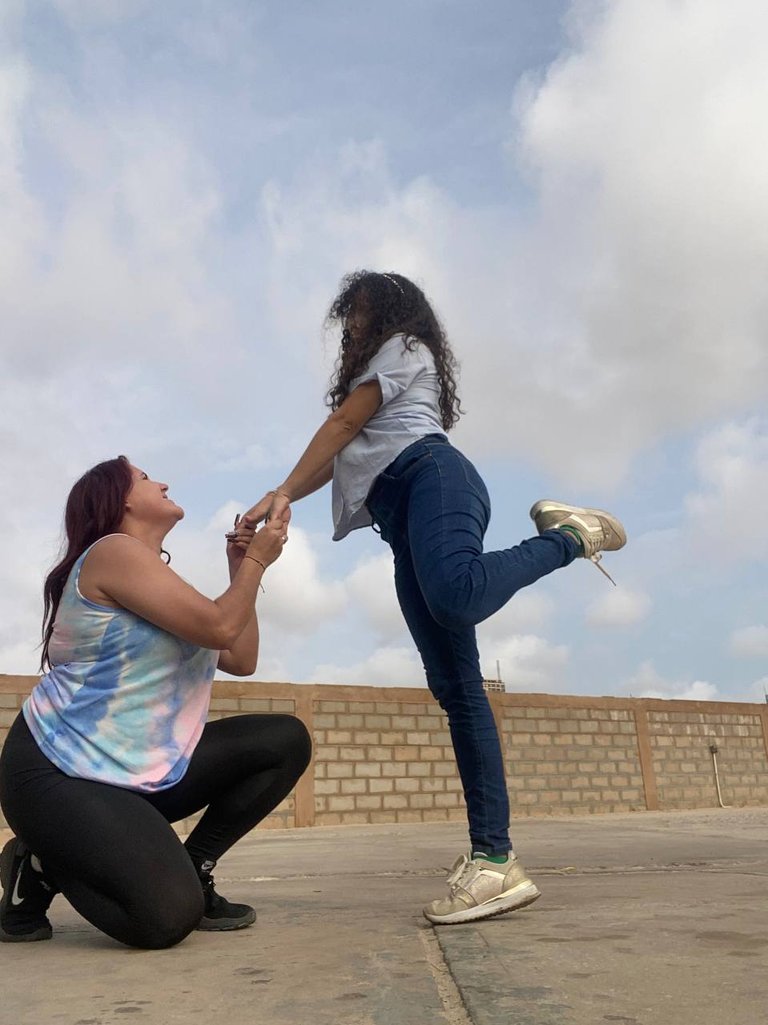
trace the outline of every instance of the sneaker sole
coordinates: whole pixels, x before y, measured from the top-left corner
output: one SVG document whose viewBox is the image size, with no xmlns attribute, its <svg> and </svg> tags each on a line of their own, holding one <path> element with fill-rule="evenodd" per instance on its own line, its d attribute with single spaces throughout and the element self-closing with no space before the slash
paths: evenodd
<svg viewBox="0 0 768 1025">
<path fill-rule="evenodd" d="M 479 905 L 444 916 L 435 916 L 424 911 L 425 916 L 433 925 L 452 924 L 457 924 L 490 918 L 529 906 L 542 895 L 534 883 L 530 882 L 515 888 Z"/>
<path fill-rule="evenodd" d="M 234 931 L 240 929 L 246 928 L 255 923 L 257 917 L 255 911 L 251 914 L 235 919 L 209 919 L 203 918 L 197 927 L 197 931 Z"/>
<path fill-rule="evenodd" d="M 558 522 L 565 518 L 562 514 L 584 514 L 596 516 L 604 519 L 618 540 L 618 544 L 611 548 L 605 547 L 606 551 L 620 550 L 627 543 L 626 533 L 622 523 L 613 515 L 604 510 L 591 507 L 579 507 L 556 502 L 552 500 L 540 500 L 531 507 L 529 515 L 534 522 L 539 533 L 551 529 L 555 529 Z M 552 522 L 545 522 L 540 526 L 537 521 L 539 517 L 545 517 L 549 514 Z"/>
<path fill-rule="evenodd" d="M 10 877 L 17 844 L 18 840 L 12 839 L 5 846 L 0 854 L 0 884 L 3 890 L 3 896 L 0 900 L 0 911 L 5 910 L 7 896 L 9 889 Z M 0 942 L 11 943 L 32 942 L 52 939 L 52 928 L 48 922 L 46 924 L 26 933 L 15 934 L 6 932 L 0 925 Z"/>
<path fill-rule="evenodd" d="M 32 942 L 48 940 L 52 939 L 52 927 L 49 925 L 42 926 L 32 932 L 17 934 L 7 933 L 0 927 L 0 942 L 5 943 L 13 943 Z"/>
</svg>

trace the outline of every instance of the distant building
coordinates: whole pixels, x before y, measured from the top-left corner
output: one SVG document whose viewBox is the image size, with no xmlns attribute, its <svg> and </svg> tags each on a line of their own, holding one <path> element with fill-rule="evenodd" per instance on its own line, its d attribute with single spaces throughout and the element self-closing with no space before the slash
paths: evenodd
<svg viewBox="0 0 768 1025">
<path fill-rule="evenodd" d="M 504 693 L 506 690 L 504 682 L 499 679 L 493 680 L 489 680 L 483 679 L 483 687 L 486 692 L 499 692 Z"/>
</svg>

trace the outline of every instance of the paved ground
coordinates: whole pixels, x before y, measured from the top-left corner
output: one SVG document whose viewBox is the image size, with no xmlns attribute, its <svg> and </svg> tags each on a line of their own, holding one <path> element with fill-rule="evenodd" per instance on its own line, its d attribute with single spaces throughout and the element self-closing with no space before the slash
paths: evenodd
<svg viewBox="0 0 768 1025">
<path fill-rule="evenodd" d="M 257 904 L 260 917 L 256 927 L 233 934 L 194 934 L 178 948 L 159 952 L 130 951 L 98 934 L 58 897 L 53 907 L 54 940 L 46 943 L 0 946 L 0 1025 L 260 1025 L 692 1025 L 765 1025 L 768 1020 L 768 809 L 518 820 L 514 830 L 521 856 L 544 893 L 531 908 L 481 924 L 433 929 L 420 917 L 420 904 L 442 892 L 442 871 L 464 847 L 463 829 L 456 826 L 357 827 L 255 833 L 220 863 L 217 877 L 222 893 Z"/>
</svg>

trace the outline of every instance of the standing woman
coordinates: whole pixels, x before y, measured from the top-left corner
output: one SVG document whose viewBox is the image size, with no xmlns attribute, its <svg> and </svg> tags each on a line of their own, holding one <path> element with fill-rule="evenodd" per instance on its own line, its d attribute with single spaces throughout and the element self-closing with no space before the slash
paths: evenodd
<svg viewBox="0 0 768 1025">
<path fill-rule="evenodd" d="M 161 948 L 175 945 L 194 929 L 221 931 L 248 927 L 257 917 L 252 906 L 231 903 L 216 892 L 211 872 L 218 859 L 283 800 L 308 765 L 311 744 L 302 722 L 289 715 L 242 715 L 205 724 L 215 669 L 238 675 L 251 675 L 257 664 L 259 634 L 255 603 L 263 572 L 278 557 L 287 538 L 285 522 L 275 517 L 258 533 L 243 528 L 227 545 L 231 586 L 214 601 L 203 596 L 171 570 L 162 557 L 165 537 L 185 513 L 168 497 L 168 485 L 154 481 L 122 456 L 92 467 L 73 487 L 66 506 L 67 552 L 46 579 L 42 667 L 49 669 L 30 694 L 9 733 L 0 758 L 0 803 L 14 834 L 0 854 L 0 942 L 48 940 L 53 932 L 46 914 L 54 894 L 60 890 L 84 918 L 108 935 L 135 948 Z M 205 808 L 205 812 L 183 845 L 170 825 Z"/>
<path fill-rule="evenodd" d="M 471 853 L 458 859 L 448 880 L 449 896 L 430 903 L 423 911 L 432 923 L 454 923 L 485 918 L 528 905 L 540 895 L 512 851 L 509 836 L 509 807 L 500 742 L 482 680 L 474 627 L 499 609 L 521 588 L 582 556 L 597 562 L 601 551 L 621 549 L 627 539 L 619 521 L 605 512 L 548 501 L 537 502 L 530 511 L 540 536 L 500 551 L 483 553 L 483 539 L 491 514 L 487 490 L 476 469 L 445 437 L 460 415 L 454 372 L 456 364 L 443 331 L 423 291 L 401 274 L 363 271 L 348 275 L 330 309 L 329 320 L 342 326 L 341 350 L 328 398 L 332 410 L 285 481 L 266 495 L 245 515 L 248 523 L 285 519 L 290 504 L 333 480 L 334 540 L 339 540 L 356 528 L 374 524 L 393 551 L 396 591 L 406 623 L 420 653 L 429 688 L 447 714 L 468 813 Z"/>
</svg>

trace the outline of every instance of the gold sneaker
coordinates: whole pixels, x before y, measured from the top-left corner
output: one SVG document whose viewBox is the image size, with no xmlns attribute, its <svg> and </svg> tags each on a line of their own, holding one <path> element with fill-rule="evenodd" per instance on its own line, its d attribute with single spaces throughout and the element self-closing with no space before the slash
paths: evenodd
<svg viewBox="0 0 768 1025">
<path fill-rule="evenodd" d="M 433 901 L 424 908 L 424 916 L 434 924 L 455 924 L 489 918 L 524 907 L 534 902 L 540 895 L 540 891 L 528 877 L 522 865 L 514 854 L 510 854 L 508 860 L 500 865 L 480 857 L 473 858 L 463 855 L 455 862 L 447 879 L 450 892 L 449 897 Z"/>
<path fill-rule="evenodd" d="M 626 533 L 622 524 L 615 516 L 601 509 L 573 506 L 550 500 L 540 500 L 534 504 L 530 511 L 530 516 L 540 534 L 547 530 L 560 529 L 565 526 L 576 532 L 581 540 L 583 549 L 582 556 L 588 559 L 615 585 L 615 581 L 600 564 L 603 551 L 617 551 L 626 544 Z"/>
</svg>

